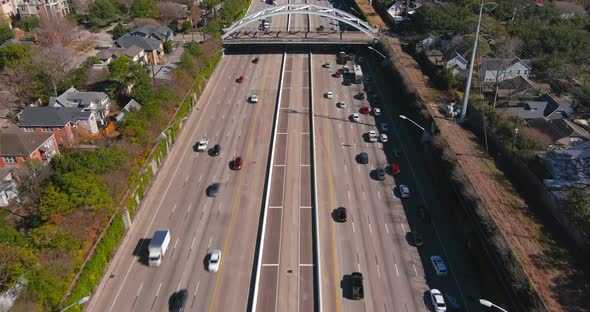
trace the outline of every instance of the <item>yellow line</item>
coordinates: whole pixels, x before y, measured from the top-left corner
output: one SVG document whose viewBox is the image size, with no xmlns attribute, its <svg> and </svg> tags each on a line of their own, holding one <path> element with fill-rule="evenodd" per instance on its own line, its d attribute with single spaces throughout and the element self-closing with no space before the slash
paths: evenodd
<svg viewBox="0 0 590 312">
<path fill-rule="evenodd" d="M 333 257 L 334 279 L 336 309 L 336 311 L 339 312 L 339 283 L 337 259 L 337 245 L 335 235 L 335 227 L 333 219 L 330 223 L 331 223 L 331 228 L 333 251 L 332 253 Z M 330 141 L 330 135 L 329 120 L 330 119 L 326 118 L 326 144 L 328 152 L 328 164 L 329 162 L 328 171 L 329 183 L 330 205 L 329 204 L 330 209 L 334 209 L 334 196 L 333 191 L 332 168 L 331 154 Z M 329 113 L 328 106 L 326 99 L 326 105 L 324 105 L 326 109 L 326 115 L 330 114 Z"/>
<path fill-rule="evenodd" d="M 240 194 L 245 170 L 241 170 L 240 172 L 238 184 L 236 192 L 234 199 L 234 203 L 226 236 L 224 244 L 223 253 L 227 255 L 228 253 L 227 251 L 232 227 L 235 214 L 238 205 L 239 199 L 239 194 Z M 249 136 L 248 141 L 246 153 L 245 157 L 243 158 L 244 162 L 242 163 L 246 164 L 251 150 L 252 142 L 258 119 L 260 108 L 263 104 L 264 97 L 260 96 L 255 113 L 254 120 L 251 127 Z M 220 277 L 222 273 L 225 256 L 221 258 L 220 264 L 219 271 L 216 278 L 215 286 L 213 291 L 212 298 L 209 311 L 213 311 L 216 295 L 220 280 Z M 267 61 L 264 67 L 263 77 L 262 82 L 262 86 L 265 86 L 267 68 L 271 61 Z"/>
</svg>

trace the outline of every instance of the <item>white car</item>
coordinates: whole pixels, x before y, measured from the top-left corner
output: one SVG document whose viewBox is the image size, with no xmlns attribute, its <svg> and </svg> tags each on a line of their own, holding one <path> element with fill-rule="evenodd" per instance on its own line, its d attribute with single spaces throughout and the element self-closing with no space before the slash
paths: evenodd
<svg viewBox="0 0 590 312">
<path fill-rule="evenodd" d="M 207 148 L 208 142 L 208 138 L 202 138 L 197 144 L 197 152 L 205 152 Z"/>
<path fill-rule="evenodd" d="M 389 127 L 388 129 L 388 124 L 386 123 L 381 123 L 380 126 L 382 131 L 384 131 L 384 132 L 388 131 Z"/>
<path fill-rule="evenodd" d="M 438 289 L 431 289 L 429 292 L 434 310 L 437 312 L 445 312 L 447 311 L 446 306 L 443 295 Z"/>
<path fill-rule="evenodd" d="M 252 94 L 249 99 L 251 103 L 257 103 L 258 101 L 258 95 L 256 94 Z"/>
<path fill-rule="evenodd" d="M 339 102 L 336 104 L 338 108 L 345 108 L 346 106 L 347 105 L 343 102 Z"/>
<path fill-rule="evenodd" d="M 398 189 L 399 189 L 400 194 L 402 198 L 409 198 L 410 196 L 410 191 L 409 186 L 401 184 L 403 185 L 399 185 Z"/>
<path fill-rule="evenodd" d="M 380 139 L 382 143 L 384 143 L 388 142 L 388 137 L 387 135 L 382 133 L 381 135 L 380 133 Z"/>
<path fill-rule="evenodd" d="M 326 68 L 331 68 L 331 63 L 329 62 L 325 62 L 327 63 L 324 63 L 323 67 Z"/>
<path fill-rule="evenodd" d="M 359 122 L 360 118 L 359 120 L 359 115 L 356 113 L 352 114 L 351 117 L 352 121 L 357 122 Z"/>
<path fill-rule="evenodd" d="M 446 266 L 446 265 L 441 257 L 436 255 L 431 257 L 431 262 L 435 270 L 437 276 L 447 276 L 448 274 L 448 270 Z"/>
<path fill-rule="evenodd" d="M 368 131 L 367 133 L 369 137 L 373 137 L 376 138 L 377 136 L 377 135 L 376 131 L 372 130 Z"/>
<path fill-rule="evenodd" d="M 330 91 L 328 91 L 325 95 L 326 98 L 331 99 L 333 98 L 333 93 Z"/>
<path fill-rule="evenodd" d="M 208 271 L 213 272 L 218 272 L 220 264 L 221 258 L 221 251 L 219 250 L 213 250 L 209 258 L 208 265 Z"/>
<path fill-rule="evenodd" d="M 380 116 L 381 114 L 381 112 L 379 108 L 375 107 L 374 109 L 373 107 L 373 112 L 374 116 Z"/>
</svg>

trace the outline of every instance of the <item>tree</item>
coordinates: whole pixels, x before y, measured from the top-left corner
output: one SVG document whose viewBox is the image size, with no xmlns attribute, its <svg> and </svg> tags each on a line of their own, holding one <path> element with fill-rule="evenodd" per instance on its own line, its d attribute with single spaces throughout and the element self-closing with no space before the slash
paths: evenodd
<svg viewBox="0 0 590 312">
<path fill-rule="evenodd" d="M 200 57 L 203 53 L 203 49 L 197 42 L 191 41 L 185 44 L 185 51 L 186 51 L 191 55 L 195 57 Z"/>
<path fill-rule="evenodd" d="M 12 30 L 8 25 L 4 24 L 0 24 L 0 44 L 4 43 L 4 42 L 13 38 L 13 34 Z"/>
<path fill-rule="evenodd" d="M 131 8 L 131 15 L 134 17 L 142 17 L 159 18 L 159 12 L 158 8 L 157 1 L 153 0 L 135 0 Z"/>
<path fill-rule="evenodd" d="M 160 2 L 158 3 L 158 7 L 160 14 L 160 16 L 166 19 L 181 19 L 186 17 L 187 13 L 186 7 L 187 6 L 176 3 L 170 2 Z"/>
<path fill-rule="evenodd" d="M 452 3 L 448 3 L 450 4 L 442 6 L 431 4 L 426 4 L 417 9 L 415 13 L 410 18 L 412 24 L 417 31 L 421 33 L 428 33 L 434 31 L 449 33 L 455 33 L 464 34 L 476 28 L 473 26 L 476 21 L 476 17 L 474 13 Z M 473 20 L 473 22 L 465 22 L 468 20 Z"/>
<path fill-rule="evenodd" d="M 114 27 L 112 31 L 112 36 L 113 40 L 117 40 L 118 39 L 122 36 L 128 32 L 128 29 L 120 23 L 117 23 Z"/>
<path fill-rule="evenodd" d="M 562 201 L 567 213 L 568 213 L 572 220 L 579 228 L 579 229 L 585 233 L 590 233 L 590 197 L 585 190 L 577 189 L 573 189 Z"/>
<path fill-rule="evenodd" d="M 182 27 L 183 33 L 187 34 L 192 27 L 193 26 L 191 22 L 189 21 L 185 21 L 182 23 Z"/>
<path fill-rule="evenodd" d="M 24 163 L 23 167 L 14 172 L 17 177 L 18 185 L 17 184 L 20 196 L 26 199 L 26 201 L 34 205 L 38 205 L 41 199 L 45 185 L 46 185 L 48 180 L 52 177 L 53 172 L 50 166 L 47 166 L 42 160 L 31 160 Z"/>
<path fill-rule="evenodd" d="M 165 41 L 163 44 L 163 48 L 165 53 L 168 54 L 170 54 L 172 51 L 172 42 L 170 41 Z"/>
<path fill-rule="evenodd" d="M 110 0 L 97 0 L 89 6 L 89 18 L 92 24 L 97 25 L 106 25 L 117 18 L 119 14 L 117 7 L 114 1 Z"/>
<path fill-rule="evenodd" d="M 202 32 L 203 30 L 204 35 L 208 35 L 213 37 L 218 36 L 220 36 L 221 29 L 221 25 L 216 21 L 210 21 L 204 26 Z"/>
<path fill-rule="evenodd" d="M 0 244 L 0 291 L 4 292 L 9 288 L 13 286 L 17 279 L 25 273 L 36 263 L 36 259 L 33 253 L 26 248 L 14 246 L 8 246 L 4 244 Z"/>
<path fill-rule="evenodd" d="M 36 28 L 40 27 L 40 21 L 39 17 L 35 16 L 30 16 L 32 17 L 25 17 L 18 20 L 14 23 L 14 27 L 19 28 L 28 32 Z"/>
<path fill-rule="evenodd" d="M 11 96 L 5 95 L 4 100 L 15 100 L 15 102 L 4 102 L 3 104 L 13 108 L 22 107 L 31 103 L 38 93 L 41 84 L 37 80 L 37 71 L 32 64 L 20 62 L 7 67 L 0 71 L 0 90 L 6 90 Z"/>
<path fill-rule="evenodd" d="M 112 207 L 112 201 L 108 194 L 106 183 L 94 174 L 90 174 L 83 176 L 76 173 L 68 173 L 56 177 L 56 180 L 61 190 L 68 194 L 71 202 L 77 207 L 82 206 L 95 210 Z"/>
<path fill-rule="evenodd" d="M 74 32 L 74 25 L 64 17 L 60 16 L 52 16 L 50 17 L 43 13 L 39 13 L 40 21 L 40 27 L 34 30 L 38 39 L 42 46 L 50 47 L 57 46 L 66 46 L 70 44 L 72 40 Z"/>
<path fill-rule="evenodd" d="M 33 62 L 40 70 L 42 74 L 42 79 L 46 81 L 53 96 L 58 96 L 59 91 L 64 87 L 64 82 L 68 79 L 71 72 L 75 67 L 72 61 L 74 53 L 69 49 L 65 48 L 62 46 L 54 46 L 36 49 L 33 55 Z"/>
<path fill-rule="evenodd" d="M 41 199 L 39 208 L 40 212 L 40 216 L 41 220 L 46 221 L 50 219 L 55 215 L 64 215 L 70 213 L 75 207 L 68 194 L 55 187 L 51 182 L 46 188 Z"/>
<path fill-rule="evenodd" d="M 25 45 L 19 44 L 11 44 L 11 45 L 0 47 L 0 68 L 13 65 L 20 61 L 26 61 L 30 60 L 30 47 Z"/>
</svg>

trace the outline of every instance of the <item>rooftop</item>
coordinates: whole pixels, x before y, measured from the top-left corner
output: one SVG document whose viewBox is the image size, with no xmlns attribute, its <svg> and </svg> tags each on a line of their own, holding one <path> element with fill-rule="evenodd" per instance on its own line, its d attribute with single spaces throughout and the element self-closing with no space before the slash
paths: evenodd
<svg viewBox="0 0 590 312">
<path fill-rule="evenodd" d="M 26 107 L 19 115 L 19 127 L 61 127 L 70 122 L 75 123 L 80 120 L 86 120 L 91 116 L 92 112 L 88 111 L 84 111 L 80 108 L 74 107 L 56 107 L 47 106 L 43 107 Z"/>
<path fill-rule="evenodd" d="M 2 129 L 0 133 L 0 156 L 17 156 L 26 157 L 30 155 L 51 137 L 53 136 L 53 133 L 27 133 L 15 126 L 13 126 Z"/>
</svg>

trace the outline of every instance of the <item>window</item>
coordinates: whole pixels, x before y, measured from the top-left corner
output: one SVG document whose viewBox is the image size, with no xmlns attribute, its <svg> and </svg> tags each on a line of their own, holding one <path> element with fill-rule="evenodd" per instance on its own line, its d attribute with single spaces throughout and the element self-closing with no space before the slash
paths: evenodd
<svg viewBox="0 0 590 312">
<path fill-rule="evenodd" d="M 4 163 L 9 164 L 13 164 L 17 162 L 16 157 L 8 156 L 4 157 L 3 156 L 4 162 Z"/>
<path fill-rule="evenodd" d="M 528 70 L 525 70 L 524 73 L 524 75 L 527 75 L 528 74 Z"/>
<path fill-rule="evenodd" d="M 52 147 L 53 145 L 53 140 L 48 140 L 44 145 L 44 147 L 48 148 L 48 149 Z"/>
<path fill-rule="evenodd" d="M 519 69 L 517 72 L 517 75 L 520 75 L 521 71 Z"/>
<path fill-rule="evenodd" d="M 52 128 L 44 127 L 42 128 L 42 132 L 52 132 L 53 130 Z"/>
<path fill-rule="evenodd" d="M 30 127 L 25 127 L 24 130 L 26 132 L 34 132 L 35 130 L 34 128 Z"/>
</svg>

